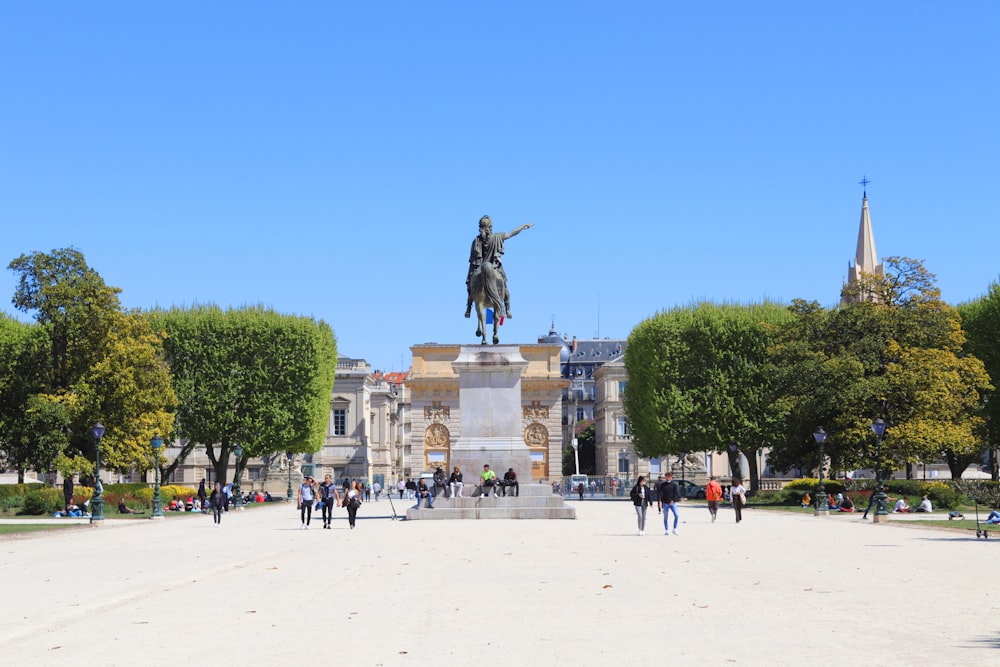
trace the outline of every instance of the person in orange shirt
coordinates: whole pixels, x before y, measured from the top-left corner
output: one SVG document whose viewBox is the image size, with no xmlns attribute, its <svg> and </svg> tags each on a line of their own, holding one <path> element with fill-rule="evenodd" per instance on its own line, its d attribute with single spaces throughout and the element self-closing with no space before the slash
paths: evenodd
<svg viewBox="0 0 1000 667">
<path fill-rule="evenodd" d="M 712 521 L 715 522 L 717 517 L 718 504 L 723 496 L 723 492 L 721 486 L 713 475 L 706 486 L 706 498 Z"/>
</svg>

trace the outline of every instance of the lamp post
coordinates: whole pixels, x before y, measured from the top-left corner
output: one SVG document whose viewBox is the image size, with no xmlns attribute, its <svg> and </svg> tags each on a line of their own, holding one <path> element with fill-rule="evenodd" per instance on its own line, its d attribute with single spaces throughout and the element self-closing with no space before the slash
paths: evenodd
<svg viewBox="0 0 1000 667">
<path fill-rule="evenodd" d="M 685 467 L 687 452 L 683 451 L 679 453 L 679 461 L 681 465 L 682 480 L 681 487 L 682 488 L 681 497 L 682 500 L 687 498 L 687 493 L 686 482 L 685 473 L 686 475 Z"/>
<path fill-rule="evenodd" d="M 291 473 L 293 457 L 294 456 L 292 452 L 287 452 L 288 474 L 288 479 L 287 496 L 286 500 L 290 502 L 293 498 L 293 491 L 291 477 Z"/>
<path fill-rule="evenodd" d="M 162 500 L 160 494 L 159 465 L 159 451 L 163 443 L 162 439 L 158 434 L 153 436 L 150 442 L 154 455 L 154 494 L 152 504 L 152 512 L 151 519 L 156 520 L 160 520 L 164 519 Z"/>
<path fill-rule="evenodd" d="M 91 500 L 91 515 L 90 524 L 96 527 L 101 525 L 104 519 L 103 508 L 103 486 L 101 480 L 100 457 L 100 450 L 101 440 L 105 431 L 105 427 L 97 421 L 91 428 L 91 433 L 95 441 L 96 458 L 95 479 L 93 496 Z"/>
<path fill-rule="evenodd" d="M 876 504 L 875 513 L 873 519 L 873 523 L 881 523 L 889 521 L 889 514 L 887 510 L 886 503 L 887 498 L 883 486 L 883 478 L 881 450 L 881 446 L 886 427 L 886 423 L 880 418 L 878 418 L 873 422 L 871 427 L 876 437 L 876 477 L 875 500 Z"/>
<path fill-rule="evenodd" d="M 818 473 L 819 483 L 816 489 L 815 506 L 814 516 L 829 516 L 829 506 L 823 480 L 823 471 L 825 459 L 823 446 L 826 440 L 827 434 L 823 428 L 819 427 L 813 435 L 818 447 L 819 459 Z"/>
<path fill-rule="evenodd" d="M 579 456 L 579 445 L 578 438 L 574 437 L 571 441 L 571 444 L 573 448 L 575 457 L 575 474 L 580 475 Z"/>
<path fill-rule="evenodd" d="M 241 475 L 240 466 L 243 449 L 238 442 L 233 449 L 236 460 L 236 465 L 235 463 L 236 473 L 234 483 L 233 482 L 235 501 L 235 509 L 240 510 L 244 509 L 241 491 L 240 479 Z"/>
</svg>

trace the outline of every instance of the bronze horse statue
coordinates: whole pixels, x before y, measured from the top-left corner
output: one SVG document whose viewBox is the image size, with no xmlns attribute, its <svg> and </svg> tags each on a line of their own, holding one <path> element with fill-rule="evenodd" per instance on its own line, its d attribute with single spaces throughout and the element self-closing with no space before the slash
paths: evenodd
<svg viewBox="0 0 1000 667">
<path fill-rule="evenodd" d="M 499 344 L 498 329 L 501 318 L 506 317 L 506 313 L 504 305 L 504 295 L 507 289 L 502 278 L 491 263 L 483 263 L 471 276 L 469 282 L 469 297 L 475 306 L 477 321 L 476 336 L 480 336 L 482 345 L 487 345 L 486 326 L 486 308 L 493 308 L 493 344 Z"/>
</svg>

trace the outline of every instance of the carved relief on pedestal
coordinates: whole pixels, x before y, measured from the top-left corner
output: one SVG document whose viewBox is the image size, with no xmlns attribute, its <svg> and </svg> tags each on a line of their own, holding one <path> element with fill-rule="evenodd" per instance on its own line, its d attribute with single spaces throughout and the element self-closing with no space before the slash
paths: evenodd
<svg viewBox="0 0 1000 667">
<path fill-rule="evenodd" d="M 450 418 L 450 406 L 444 405 L 442 401 L 433 400 L 431 406 L 424 406 L 424 419 L 430 421 L 439 422 Z"/>
<path fill-rule="evenodd" d="M 549 418 L 549 408 L 546 406 L 542 406 L 540 401 L 534 399 L 529 407 L 529 405 L 522 406 L 523 412 L 523 418 L 535 422 Z"/>
<path fill-rule="evenodd" d="M 537 422 L 529 425 L 524 431 L 524 443 L 530 447 L 536 447 L 541 448 L 548 447 L 549 441 L 548 429 L 542 424 Z"/>
<path fill-rule="evenodd" d="M 425 448 L 445 449 L 449 447 L 450 443 L 450 431 L 446 426 L 440 423 L 433 423 L 428 426 L 424 435 L 424 442 Z"/>
</svg>

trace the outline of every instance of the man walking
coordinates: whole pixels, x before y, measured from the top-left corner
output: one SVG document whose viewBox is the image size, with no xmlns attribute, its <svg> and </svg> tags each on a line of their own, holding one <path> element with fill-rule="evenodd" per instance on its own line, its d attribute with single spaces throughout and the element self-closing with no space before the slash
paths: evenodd
<svg viewBox="0 0 1000 667">
<path fill-rule="evenodd" d="M 718 504 L 723 496 L 723 492 L 721 486 L 713 475 L 706 487 L 706 498 L 712 521 L 714 523 L 717 517 Z"/>
<path fill-rule="evenodd" d="M 72 501 L 74 490 L 73 474 L 71 473 L 65 477 L 63 483 L 63 493 L 65 501 L 65 508 L 68 513 L 69 507 L 72 503 Z"/>
<path fill-rule="evenodd" d="M 678 531 L 679 517 L 677 509 L 677 505 L 681 498 L 678 486 L 673 480 L 673 476 L 672 472 L 667 472 L 664 481 L 660 486 L 659 497 L 662 507 L 665 535 L 670 535 L 670 514 L 673 513 L 673 535 L 679 535 Z"/>
</svg>

